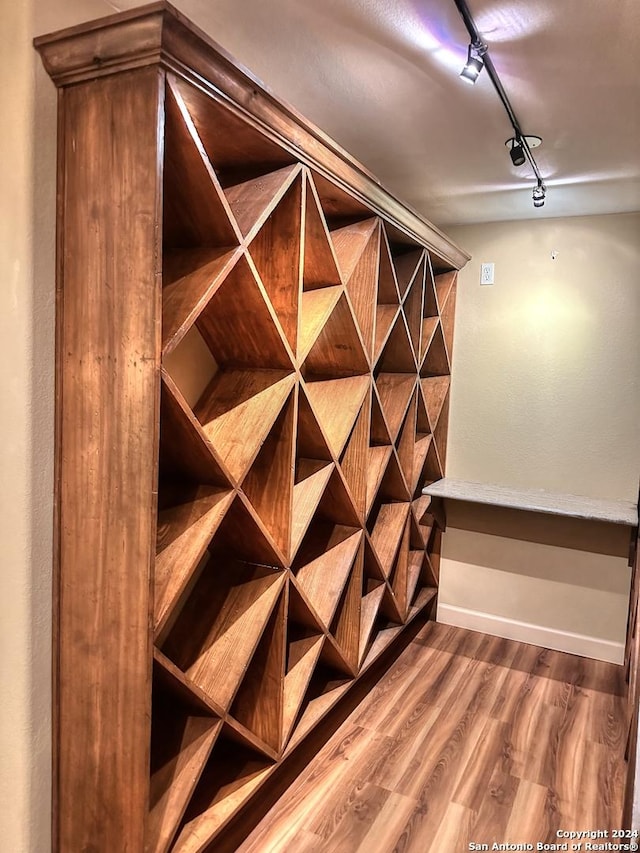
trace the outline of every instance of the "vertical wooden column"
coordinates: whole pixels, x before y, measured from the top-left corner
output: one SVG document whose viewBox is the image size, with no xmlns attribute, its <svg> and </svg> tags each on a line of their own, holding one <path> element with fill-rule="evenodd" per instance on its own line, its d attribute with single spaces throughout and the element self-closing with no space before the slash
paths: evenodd
<svg viewBox="0 0 640 853">
<path fill-rule="evenodd" d="M 53 847 L 62 853 L 109 850 L 134 853 L 144 850 L 144 815 L 147 811 L 151 685 L 150 590 L 155 545 L 161 297 L 160 222 L 163 107 L 163 74 L 156 65 L 74 84 L 60 90 L 57 370 L 57 627 L 56 812 Z"/>
</svg>

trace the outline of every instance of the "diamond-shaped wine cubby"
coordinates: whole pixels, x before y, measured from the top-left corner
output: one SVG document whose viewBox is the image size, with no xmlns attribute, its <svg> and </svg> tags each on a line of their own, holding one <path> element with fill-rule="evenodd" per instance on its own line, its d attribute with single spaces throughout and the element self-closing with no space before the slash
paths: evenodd
<svg viewBox="0 0 640 853">
<path fill-rule="evenodd" d="M 451 360 L 453 345 L 454 321 L 457 286 L 457 271 L 437 275 L 435 280 L 442 326 L 449 359 Z"/>
<path fill-rule="evenodd" d="M 304 384 L 304 391 L 318 422 L 326 437 L 328 445 L 335 457 L 340 457 L 348 440 L 370 388 L 370 380 L 366 375 L 349 377 L 327 378 L 310 377 Z"/>
<path fill-rule="evenodd" d="M 151 849 L 165 851 L 169 848 L 200 777 L 223 726 L 223 712 L 215 710 L 215 706 L 199 695 L 197 690 L 173 671 L 171 663 L 158 654 L 154 662 L 153 681 L 153 711 L 151 725 L 151 776 L 149 805 L 148 838 Z"/>
<path fill-rule="evenodd" d="M 422 330 L 423 318 L 425 281 L 427 262 L 426 252 L 419 252 L 418 257 L 418 263 L 412 274 L 404 296 L 403 307 L 407 325 L 410 335 L 415 359 L 419 362 L 421 351 Z M 408 269 L 412 269 L 416 261 L 416 252 L 401 257 L 405 264 L 410 261 Z"/>
<path fill-rule="evenodd" d="M 434 442 L 436 446 L 442 471 L 444 472 L 446 461 L 448 430 L 449 400 L 449 395 L 445 399 L 438 421 L 434 429 Z"/>
<path fill-rule="evenodd" d="M 240 242 L 240 233 L 232 217 L 218 178 L 206 153 L 195 124 L 178 88 L 170 80 L 166 88 L 164 190 L 163 245 L 167 248 L 175 250 L 180 249 L 235 245 Z"/>
<path fill-rule="evenodd" d="M 208 561 L 162 646 L 163 653 L 171 660 L 205 693 L 223 708 L 228 709 L 270 618 L 285 579 L 284 574 L 256 565 L 228 561 L 221 557 L 212 558 Z"/>
<path fill-rule="evenodd" d="M 423 290 L 422 311 L 422 323 L 420 353 L 420 362 L 423 358 L 430 345 L 434 333 L 439 321 L 439 309 L 433 270 L 428 254 L 425 260 L 425 277 Z"/>
<path fill-rule="evenodd" d="M 318 663 L 325 640 L 325 634 L 299 598 L 297 602 L 292 601 L 297 593 L 292 589 L 290 593 L 290 606 L 287 623 L 287 638 L 286 661 L 283 694 L 283 742 L 286 744 L 304 706 L 304 702 L 311 679 Z"/>
<path fill-rule="evenodd" d="M 260 187 L 259 202 L 268 201 L 264 197 L 265 186 L 269 191 L 268 206 L 259 211 L 252 210 L 248 205 L 255 201 L 255 180 L 248 188 L 244 183 L 241 188 L 248 193 L 247 204 L 243 209 L 243 227 L 250 228 L 249 252 L 276 314 L 292 349 L 295 353 L 298 340 L 298 318 L 300 299 L 301 250 L 300 243 L 300 232 L 302 221 L 302 200 L 303 184 L 300 169 L 288 168 L 259 179 Z M 230 197 L 232 210 L 239 214 L 240 198 L 237 193 Z M 250 222 L 244 223 L 244 219 L 250 211 Z"/>
<path fill-rule="evenodd" d="M 292 472 L 294 460 L 295 396 L 292 392 L 261 446 L 257 456 L 242 482 L 242 489 L 275 544 L 283 554 L 288 554 L 291 541 L 291 512 L 281 513 L 282 504 L 290 508 L 293 499 L 294 487 Z"/>
<path fill-rule="evenodd" d="M 416 616 L 429 616 L 438 583 L 442 514 L 420 490 L 445 472 L 457 271 L 465 256 L 440 233 L 394 199 L 361 167 L 204 40 L 168 6 L 87 29 L 78 45 L 96 60 L 64 73 L 61 206 L 73 205 L 61 231 L 64 322 L 59 326 L 61 407 L 66 449 L 60 456 L 60 554 L 59 693 L 68 725 L 83 726 L 59 750 L 60 849 L 194 853 L 230 847 L 251 801 L 291 756 L 310 749 L 319 724 Z M 80 476 L 70 461 L 89 439 L 92 455 Z M 88 502 L 80 516 L 69 504 L 71 494 Z M 131 38 L 146 45 L 142 60 L 128 47 Z M 97 756 L 109 755 L 107 779 Z M 72 808 L 86 793 L 91 807 Z M 91 384 L 89 362 L 101 376 Z M 77 742 L 96 745 L 78 752 Z"/>
<path fill-rule="evenodd" d="M 154 612 L 156 632 L 160 631 L 168 615 L 179 601 L 194 575 L 233 498 L 233 490 L 207 486 L 181 486 L 169 485 L 164 487 L 159 497 L 159 509 L 155 573 L 155 595 Z"/>
<path fill-rule="evenodd" d="M 270 776 L 273 770 L 273 761 L 258 749 L 240 739 L 230 727 L 222 731 L 203 770 L 178 830 L 172 850 L 182 853 L 198 853 L 206 848 L 208 841 L 218 835 L 235 815 L 238 802 L 246 802 Z"/>
<path fill-rule="evenodd" d="M 379 245 L 378 288 L 377 292 L 374 345 L 374 361 L 377 361 L 387 340 L 398 314 L 400 306 L 400 297 L 395 272 L 391 258 L 390 249 L 384 228 L 380 225 Z"/>
<path fill-rule="evenodd" d="M 415 374 L 408 373 L 390 374 L 381 372 L 375 378 L 375 387 L 392 443 L 396 441 L 414 393 L 416 382 Z"/>
<path fill-rule="evenodd" d="M 376 299 L 378 279 L 380 233 L 377 219 L 371 218 L 351 225 L 343 226 L 332 231 L 331 235 L 340 267 L 368 356 L 372 358 L 376 313 Z"/>
<path fill-rule="evenodd" d="M 369 393 L 367 395 L 339 460 L 340 468 L 347 484 L 355 506 L 360 516 L 364 517 L 366 509 L 367 489 L 367 482 L 366 478 L 370 427 L 370 402 Z"/>
</svg>

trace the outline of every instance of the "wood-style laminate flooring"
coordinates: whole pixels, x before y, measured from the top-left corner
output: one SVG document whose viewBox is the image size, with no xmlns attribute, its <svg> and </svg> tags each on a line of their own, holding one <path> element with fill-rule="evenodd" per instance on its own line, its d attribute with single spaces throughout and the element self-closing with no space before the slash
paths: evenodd
<svg viewBox="0 0 640 853">
<path fill-rule="evenodd" d="M 620 825 L 623 792 L 626 688 L 621 667 L 430 622 L 425 625 L 372 690 L 242 844 L 239 853 L 447 853 L 472 850 L 471 844 L 515 844 L 560 843 L 556 830 L 611 829 Z"/>
</svg>

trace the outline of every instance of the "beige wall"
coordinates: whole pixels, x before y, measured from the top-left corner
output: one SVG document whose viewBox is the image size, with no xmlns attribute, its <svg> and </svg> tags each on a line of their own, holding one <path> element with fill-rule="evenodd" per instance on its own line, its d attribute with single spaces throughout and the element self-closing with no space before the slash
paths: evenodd
<svg viewBox="0 0 640 853">
<path fill-rule="evenodd" d="M 449 229 L 450 235 L 474 256 L 461 274 L 458 293 L 447 476 L 462 479 L 614 499 L 636 500 L 640 465 L 640 213 L 469 226 Z M 625 529 L 469 505 L 450 505 L 443 549 L 438 616 L 439 620 L 612 661 L 622 660 L 629 576 L 626 557 L 629 536 Z M 495 285 L 479 286 L 480 262 L 495 262 Z"/>
<path fill-rule="evenodd" d="M 8 851 L 48 850 L 50 803 L 50 620 L 52 441 L 52 279 L 42 275 L 44 266 L 52 267 L 53 231 L 42 232 L 34 197 L 34 183 L 39 172 L 34 161 L 34 64 L 29 43 L 30 25 L 27 3 L 3 5 L 3 24 L 0 34 L 0 75 L 11 84 L 3 86 L 3 132 L 0 137 L 2 239 L 0 243 L 0 386 L 3 392 L 0 407 L 0 505 L 0 536 L 3 558 L 0 574 L 0 644 L 2 663 L 0 746 L 1 763 L 0 784 L 2 842 Z M 46 205 L 52 203 L 51 179 L 41 197 Z M 44 159 L 55 169 L 55 160 L 44 151 Z M 37 257 L 34 251 L 35 233 L 40 237 Z"/>
<path fill-rule="evenodd" d="M 462 272 L 458 292 L 447 476 L 463 479 L 612 499 L 636 500 L 640 470 L 640 214 L 561 218 L 449 228 L 449 235 L 473 256 Z M 495 285 L 479 286 L 480 262 L 495 262 Z"/>
<path fill-rule="evenodd" d="M 627 560 L 629 541 L 628 529 L 618 526 L 462 503 L 450 503 L 447 514 L 447 530 L 443 538 L 438 615 L 440 621 L 615 663 L 622 662 L 626 624 L 629 571 Z"/>
<path fill-rule="evenodd" d="M 0 220 L 3 229 L 0 244 L 0 381 L 2 392 L 0 407 L 0 534 L 2 561 L 0 568 L 0 646 L 2 663 L 0 693 L 0 827 L 0 848 L 11 853 L 45 853 L 50 849 L 51 741 L 51 569 L 52 558 L 54 278 L 55 267 L 56 94 L 30 42 L 34 35 L 113 11 L 112 5 L 102 2 L 53 2 L 49 3 L 3 3 L 0 33 L 0 76 L 9 83 L 2 88 L 3 132 L 0 137 Z"/>
</svg>

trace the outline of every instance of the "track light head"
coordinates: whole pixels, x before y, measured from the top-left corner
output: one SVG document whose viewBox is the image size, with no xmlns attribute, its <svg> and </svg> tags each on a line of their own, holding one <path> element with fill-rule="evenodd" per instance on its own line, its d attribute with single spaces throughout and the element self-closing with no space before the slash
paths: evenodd
<svg viewBox="0 0 640 853">
<path fill-rule="evenodd" d="M 508 149 L 513 165 L 517 167 L 524 165 L 527 158 L 525 148 L 529 148 L 529 152 L 542 144 L 542 138 L 538 136 L 521 134 L 518 130 L 514 128 L 516 135 L 506 140 L 505 145 Z"/>
<path fill-rule="evenodd" d="M 467 62 L 459 75 L 466 81 L 472 84 L 474 84 L 484 66 L 484 56 L 487 50 L 487 46 L 482 42 L 478 40 L 473 42 L 469 45 Z"/>
<path fill-rule="evenodd" d="M 524 148 L 519 138 L 512 138 L 505 143 L 508 147 L 511 160 L 514 166 L 518 167 L 523 165 L 525 163 L 526 159 Z"/>
<path fill-rule="evenodd" d="M 469 48 L 470 55 L 463 69 L 460 73 L 460 77 L 471 84 L 475 83 L 484 65 L 484 61 L 480 58 L 471 56 L 472 47 Z"/>
<path fill-rule="evenodd" d="M 533 190 L 532 197 L 533 195 L 533 204 L 535 208 L 539 208 L 543 207 L 545 202 L 546 190 L 542 182 L 538 179 L 538 184 Z"/>
</svg>

